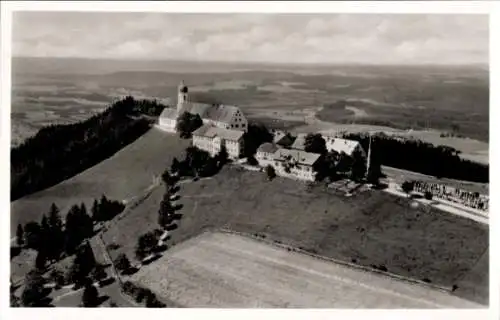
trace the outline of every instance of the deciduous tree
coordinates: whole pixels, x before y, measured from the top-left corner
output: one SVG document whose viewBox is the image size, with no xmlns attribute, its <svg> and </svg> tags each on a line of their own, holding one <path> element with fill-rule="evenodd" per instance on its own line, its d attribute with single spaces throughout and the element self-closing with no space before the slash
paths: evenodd
<svg viewBox="0 0 500 320">
<path fill-rule="evenodd" d="M 304 149 L 307 152 L 322 154 L 326 154 L 327 153 L 326 142 L 322 136 L 321 134 L 309 134 L 305 136 Z"/>
</svg>

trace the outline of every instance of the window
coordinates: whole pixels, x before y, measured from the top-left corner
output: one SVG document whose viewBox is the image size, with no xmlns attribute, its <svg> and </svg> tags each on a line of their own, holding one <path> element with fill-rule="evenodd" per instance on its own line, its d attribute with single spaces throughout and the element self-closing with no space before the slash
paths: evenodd
<svg viewBox="0 0 500 320">
<path fill-rule="evenodd" d="M 239 128 L 239 125 L 237 124 L 234 126 L 237 128 Z"/>
</svg>

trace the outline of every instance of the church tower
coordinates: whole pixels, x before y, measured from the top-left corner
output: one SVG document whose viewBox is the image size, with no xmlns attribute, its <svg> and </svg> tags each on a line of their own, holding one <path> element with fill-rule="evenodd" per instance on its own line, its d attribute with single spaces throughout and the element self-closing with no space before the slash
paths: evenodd
<svg viewBox="0 0 500 320">
<path fill-rule="evenodd" d="M 186 85 L 185 86 L 184 81 L 181 81 L 178 87 L 178 95 L 177 106 L 177 110 L 179 113 L 185 103 L 188 101 L 188 89 Z"/>
</svg>

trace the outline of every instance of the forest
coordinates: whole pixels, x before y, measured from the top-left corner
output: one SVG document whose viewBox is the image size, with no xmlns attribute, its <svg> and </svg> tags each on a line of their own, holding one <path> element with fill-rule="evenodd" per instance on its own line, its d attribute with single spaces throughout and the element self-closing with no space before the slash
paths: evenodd
<svg viewBox="0 0 500 320">
<path fill-rule="evenodd" d="M 21 197 L 54 185 L 77 174 L 109 157 L 138 138 L 150 128 L 152 120 L 140 115 L 157 116 L 165 106 L 153 100 L 137 100 L 129 96 L 111 104 L 105 111 L 86 120 L 77 123 L 60 125 L 49 125 L 39 130 L 37 134 L 26 140 L 18 146 L 11 149 L 11 202 Z"/>
<path fill-rule="evenodd" d="M 459 158 L 459 150 L 446 146 L 438 146 L 417 140 L 389 137 L 382 132 L 372 137 L 372 157 L 383 165 L 416 172 L 441 178 L 446 178 L 484 183 L 489 183 L 489 166 L 466 160 Z M 368 134 L 350 133 L 343 136 L 346 139 L 358 140 L 366 151 L 370 143 Z"/>
</svg>

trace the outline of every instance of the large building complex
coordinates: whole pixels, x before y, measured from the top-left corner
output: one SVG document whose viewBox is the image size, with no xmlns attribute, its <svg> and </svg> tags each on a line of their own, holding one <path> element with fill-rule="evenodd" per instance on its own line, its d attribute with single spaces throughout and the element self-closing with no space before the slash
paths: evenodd
<svg viewBox="0 0 500 320">
<path fill-rule="evenodd" d="M 199 103 L 190 101 L 188 95 L 188 88 L 182 80 L 178 88 L 177 108 L 165 108 L 159 118 L 159 127 L 164 130 L 170 132 L 176 132 L 178 118 L 185 112 L 199 115 L 203 121 L 204 124 L 208 124 L 219 128 L 235 130 L 247 131 L 248 123 L 245 117 L 239 108 L 235 106 Z"/>
<path fill-rule="evenodd" d="M 243 150 L 243 131 L 219 128 L 210 124 L 205 124 L 192 133 L 193 139 L 193 146 L 206 151 L 212 156 L 214 156 L 220 152 L 223 146 L 225 147 L 228 154 L 229 158 L 235 159 L 239 158 Z"/>
</svg>

